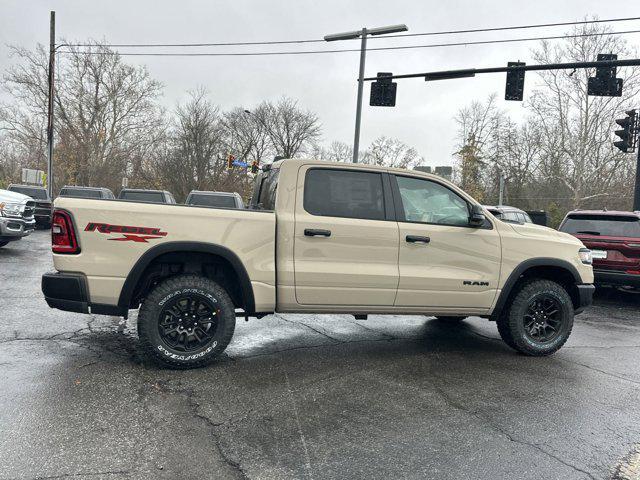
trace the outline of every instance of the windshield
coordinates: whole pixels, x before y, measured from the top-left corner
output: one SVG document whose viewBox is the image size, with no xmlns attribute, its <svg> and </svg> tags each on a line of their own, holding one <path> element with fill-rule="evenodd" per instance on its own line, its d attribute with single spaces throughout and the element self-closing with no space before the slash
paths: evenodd
<svg viewBox="0 0 640 480">
<path fill-rule="evenodd" d="M 74 188 L 63 188 L 60 193 L 60 196 L 76 197 L 83 198 L 89 198 L 98 199 L 102 198 L 99 190 L 84 189 Z"/>
<path fill-rule="evenodd" d="M 236 202 L 235 197 L 231 195 L 209 194 L 191 194 L 187 203 L 191 205 L 206 206 L 226 208 L 236 208 Z"/>
<path fill-rule="evenodd" d="M 119 199 L 121 199 L 137 201 L 159 203 L 165 203 L 164 196 L 162 192 L 147 191 L 124 191 L 120 193 Z"/>
<path fill-rule="evenodd" d="M 22 186 L 10 186 L 9 190 L 23 194 L 31 197 L 35 199 L 44 200 L 48 200 L 47 191 L 44 189 L 34 187 Z"/>
<path fill-rule="evenodd" d="M 637 217 L 629 216 L 595 215 L 570 215 L 560 227 L 560 231 L 573 234 L 582 234 L 598 236 L 611 236 L 640 238 L 640 221 Z"/>
</svg>

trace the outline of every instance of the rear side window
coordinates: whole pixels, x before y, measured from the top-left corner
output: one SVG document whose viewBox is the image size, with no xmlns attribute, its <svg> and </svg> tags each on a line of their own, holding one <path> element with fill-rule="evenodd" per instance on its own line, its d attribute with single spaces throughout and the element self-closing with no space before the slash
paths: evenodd
<svg viewBox="0 0 640 480">
<path fill-rule="evenodd" d="M 225 195 L 201 194 L 192 194 L 189 199 L 188 204 L 192 205 L 205 206 L 225 208 L 236 208 L 235 196 Z"/>
<path fill-rule="evenodd" d="M 65 188 L 60 191 L 60 196 L 98 199 L 102 198 L 100 190 L 79 189 L 75 188 Z"/>
<path fill-rule="evenodd" d="M 304 192 L 304 209 L 312 215 L 379 220 L 385 220 L 383 187 L 381 174 L 368 172 L 330 169 L 311 169 L 306 172 Z"/>
<path fill-rule="evenodd" d="M 164 196 L 162 192 L 150 192 L 128 191 L 124 191 L 120 196 L 121 199 L 136 201 L 148 202 L 159 203 L 165 203 Z"/>
<path fill-rule="evenodd" d="M 627 216 L 599 215 L 570 215 L 560 227 L 560 231 L 572 234 L 578 234 L 626 237 L 640 238 L 640 221 L 637 217 Z"/>
</svg>

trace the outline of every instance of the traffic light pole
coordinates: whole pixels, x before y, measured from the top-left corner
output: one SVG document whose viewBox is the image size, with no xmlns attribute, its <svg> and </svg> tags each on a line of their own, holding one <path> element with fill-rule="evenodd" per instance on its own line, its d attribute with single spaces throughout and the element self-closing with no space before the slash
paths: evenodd
<svg viewBox="0 0 640 480">
<path fill-rule="evenodd" d="M 640 211 L 640 140 L 637 140 L 637 155 L 636 172 L 634 192 L 633 211 Z"/>
</svg>

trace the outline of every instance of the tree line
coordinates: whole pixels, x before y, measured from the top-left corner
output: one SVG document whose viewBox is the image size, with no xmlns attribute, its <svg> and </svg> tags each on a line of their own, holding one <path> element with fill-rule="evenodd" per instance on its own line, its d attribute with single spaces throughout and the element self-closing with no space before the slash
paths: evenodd
<svg viewBox="0 0 640 480">
<path fill-rule="evenodd" d="M 105 186 L 117 193 L 125 176 L 129 187 L 168 189 L 181 201 L 192 189 L 205 190 L 237 191 L 246 196 L 250 190 L 251 178 L 243 168 L 226 169 L 229 154 L 249 164 L 271 162 L 276 156 L 290 158 L 303 155 L 332 161 L 350 161 L 352 148 L 338 141 L 322 146 L 321 123 L 316 114 L 301 107 L 298 102 L 285 96 L 275 101 L 264 101 L 248 108 L 240 107 L 222 111 L 212 100 L 207 90 L 202 87 L 188 92 L 186 100 L 169 111 L 161 105 L 162 86 L 144 67 L 129 65 L 108 46 L 93 42 L 91 48 L 58 54 L 54 100 L 55 126 L 54 191 L 65 185 Z M 2 85 L 11 100 L 0 107 L 0 186 L 19 181 L 22 167 L 46 170 L 46 132 L 48 51 L 40 44 L 35 50 L 12 48 L 15 63 L 3 74 Z M 396 139 L 380 137 L 362 155 L 365 162 L 411 167 L 421 161 L 417 151 Z"/>
</svg>

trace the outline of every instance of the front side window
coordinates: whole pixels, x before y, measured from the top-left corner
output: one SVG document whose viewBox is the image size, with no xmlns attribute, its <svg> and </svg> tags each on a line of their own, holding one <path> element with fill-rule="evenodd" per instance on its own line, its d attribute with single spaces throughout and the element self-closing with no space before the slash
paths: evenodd
<svg viewBox="0 0 640 480">
<path fill-rule="evenodd" d="M 453 191 L 433 181 L 410 177 L 396 176 L 406 222 L 412 222 L 459 226 L 469 226 L 469 210 L 468 203 Z"/>
<path fill-rule="evenodd" d="M 308 170 L 305 177 L 304 200 L 304 209 L 312 215 L 375 220 L 385 220 L 385 214 L 383 187 L 381 174 L 369 172 L 317 168 Z"/>
</svg>

